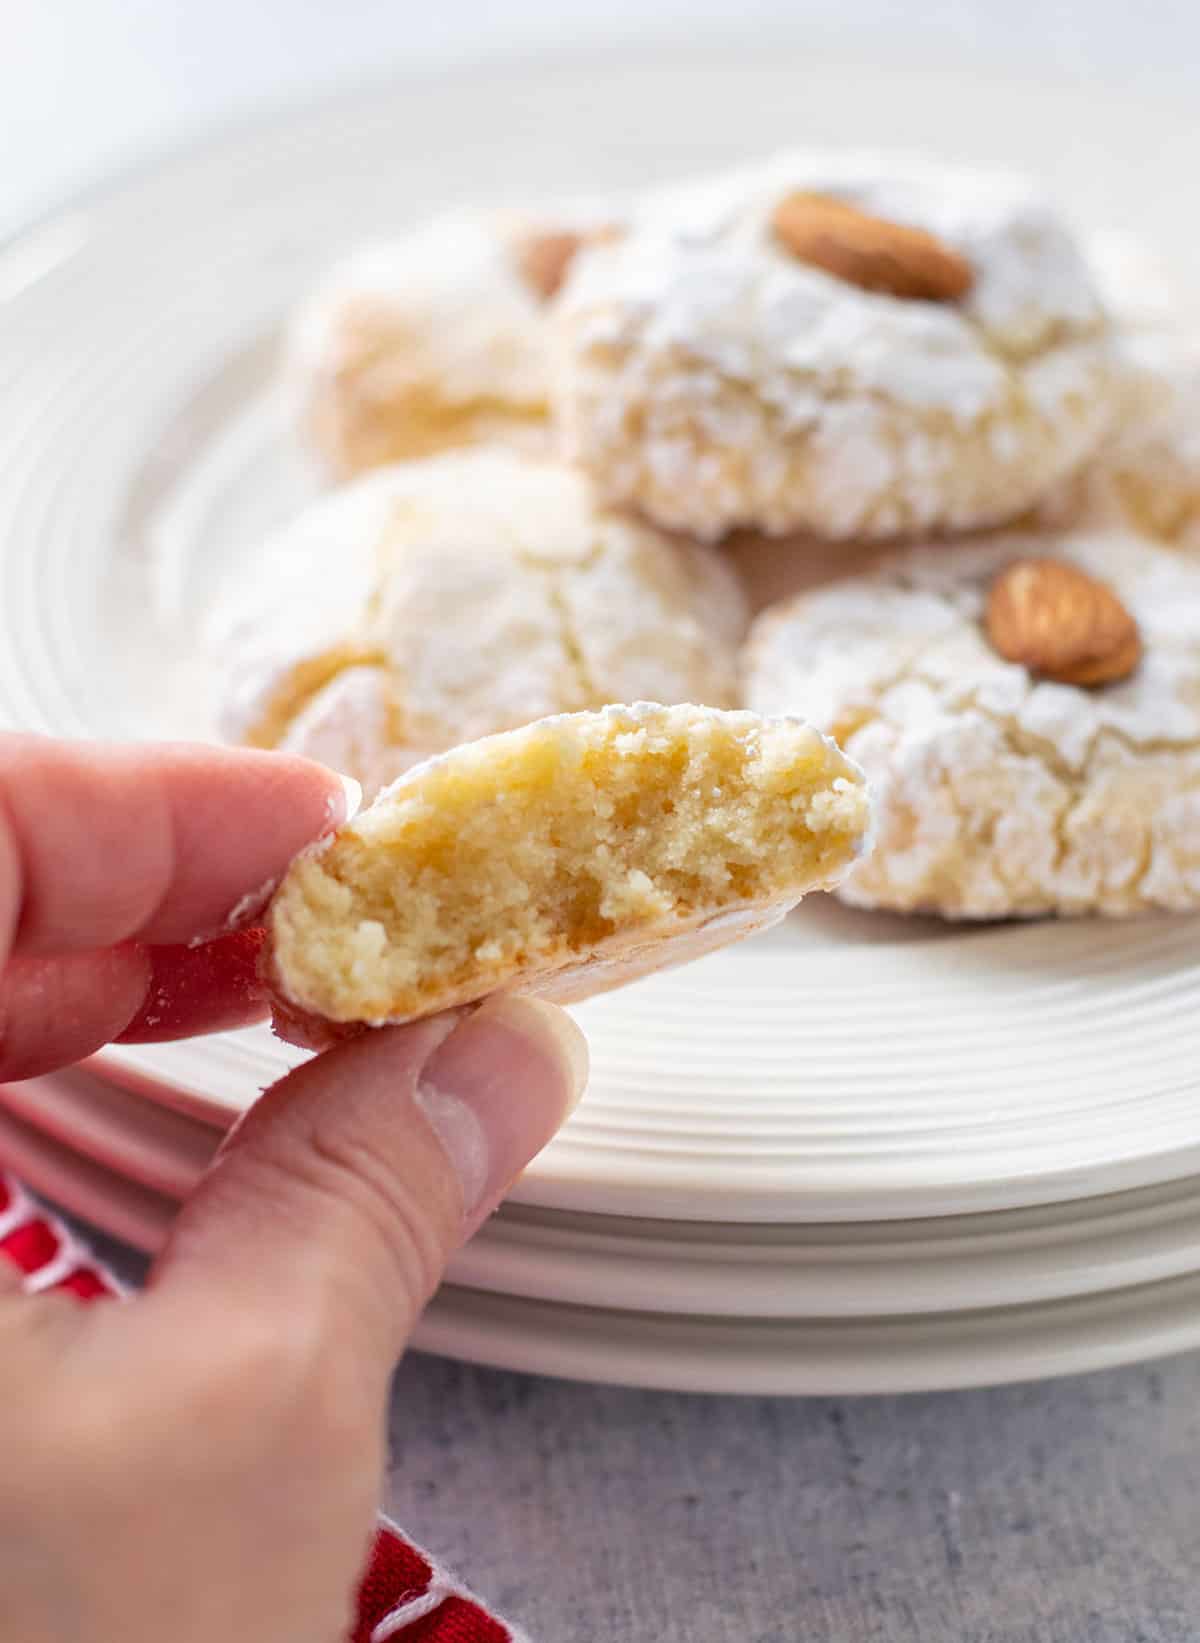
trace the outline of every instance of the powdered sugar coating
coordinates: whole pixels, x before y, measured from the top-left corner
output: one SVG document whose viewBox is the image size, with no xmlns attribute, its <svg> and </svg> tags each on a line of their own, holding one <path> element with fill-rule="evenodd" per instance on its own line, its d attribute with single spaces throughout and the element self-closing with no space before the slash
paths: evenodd
<svg viewBox="0 0 1200 1643">
<path fill-rule="evenodd" d="M 1128 914 L 1152 908 L 1200 908 L 1200 569 L 1128 533 L 1085 532 L 1057 537 L 1009 533 L 977 546 L 920 548 L 895 557 L 873 574 L 850 578 L 765 614 L 755 627 L 747 652 L 747 696 L 760 712 L 796 711 L 834 735 L 867 772 L 878 806 L 879 842 L 840 893 L 859 905 L 977 918 L 1087 913 Z M 1094 691 L 1042 681 L 994 652 L 981 623 L 987 589 L 995 573 L 1017 557 L 1050 553 L 1074 563 L 1110 584 L 1139 622 L 1145 649 L 1142 664 L 1128 679 Z"/>
<path fill-rule="evenodd" d="M 266 560 L 277 569 L 253 610 L 230 630 L 220 648 L 231 658 L 224 728 L 232 738 L 304 752 L 351 773 L 372 793 L 429 752 L 552 715 L 636 698 L 728 704 L 736 697 L 736 652 L 747 618 L 736 577 L 712 551 L 601 508 L 577 471 L 509 451 L 479 448 L 377 472 L 322 501 L 276 543 Z"/>
<path fill-rule="evenodd" d="M 1059 217 L 1020 180 L 888 156 L 851 152 L 796 154 L 663 196 L 640 210 L 636 230 L 582 261 L 558 307 L 556 388 L 569 449 L 613 500 L 636 504 L 661 523 L 713 538 L 741 525 L 777 533 L 808 529 L 830 537 L 885 537 L 931 528 L 968 528 L 1016 517 L 1087 459 L 1116 417 L 1119 370 L 1108 343 L 1108 325 L 1084 259 Z M 770 223 L 774 206 L 797 189 L 834 197 L 877 217 L 928 230 L 971 263 L 975 284 L 959 303 L 916 302 L 865 291 L 798 261 L 776 241 Z"/>
<path fill-rule="evenodd" d="M 548 442 L 549 361 L 545 302 L 520 271 L 519 246 L 523 237 L 541 230 L 586 230 L 611 219 L 611 211 L 599 202 L 584 202 L 524 215 L 505 210 L 447 213 L 397 239 L 365 247 L 331 270 L 297 315 L 290 337 L 288 366 L 301 416 L 318 450 L 335 473 L 345 477 L 391 461 L 419 457 L 454 446 L 499 438 L 537 449 Z"/>
<path fill-rule="evenodd" d="M 1103 446 L 1096 459 L 1059 504 L 1058 516 L 1089 523 L 1131 526 L 1147 536 L 1200 553 L 1200 329 L 1193 336 L 1148 333 L 1130 340 L 1127 352 L 1137 371 L 1137 399 L 1117 434 Z"/>
<path fill-rule="evenodd" d="M 1132 430 L 1117 444 L 1114 460 L 1109 464 L 1115 483 L 1122 488 L 1127 513 L 1142 520 L 1154 534 L 1200 554 L 1200 330 L 1187 338 L 1159 375 L 1163 393 L 1155 411 L 1140 429 Z"/>
<path fill-rule="evenodd" d="M 408 740 L 396 745 L 396 709 L 389 672 L 383 666 L 359 664 L 340 671 L 299 710 L 277 742 L 282 750 L 300 754 L 336 769 L 354 771 L 367 796 L 378 792 L 426 755 Z"/>
<path fill-rule="evenodd" d="M 212 613 L 205 638 L 220 667 L 220 730 L 230 741 L 275 745 L 281 731 L 267 734 L 281 691 L 312 658 L 337 655 L 356 632 L 375 578 L 375 546 L 390 514 L 392 482 L 388 473 L 369 475 L 318 500 L 278 533 L 251 562 L 252 579 Z M 344 663 L 329 667 L 329 675 L 354 662 L 353 645 Z"/>
<path fill-rule="evenodd" d="M 1038 518 L 1056 527 L 1064 524 L 1129 527 L 1158 540 L 1200 552 L 1200 310 L 1148 249 L 1125 236 L 1107 233 L 1092 242 L 1091 249 L 1107 304 L 1117 325 L 1116 342 L 1126 367 L 1127 395 L 1120 422 L 1081 474 L 1055 492 L 1040 509 Z"/>
<path fill-rule="evenodd" d="M 1092 234 L 1086 242 L 1086 252 L 1103 304 L 1120 332 L 1141 332 L 1149 330 L 1178 330 L 1186 307 L 1185 291 L 1174 272 L 1151 247 L 1139 238 L 1124 231 L 1110 228 Z"/>
</svg>

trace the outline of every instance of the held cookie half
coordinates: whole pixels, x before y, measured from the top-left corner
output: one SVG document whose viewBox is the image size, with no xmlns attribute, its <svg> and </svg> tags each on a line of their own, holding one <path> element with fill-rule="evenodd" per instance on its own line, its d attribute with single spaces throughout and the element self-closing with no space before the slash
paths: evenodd
<svg viewBox="0 0 1200 1643">
<path fill-rule="evenodd" d="M 330 841 L 297 859 L 269 907 L 267 972 L 275 1001 L 275 1029 L 294 1042 L 320 1047 L 354 1025 L 408 1021 L 503 989 L 533 992 L 567 1003 L 677 964 L 778 921 L 806 892 L 840 883 L 863 847 L 870 812 L 862 773 L 828 740 L 802 721 L 695 707 L 641 704 L 559 716 L 458 748 L 410 771 Z"/>
</svg>

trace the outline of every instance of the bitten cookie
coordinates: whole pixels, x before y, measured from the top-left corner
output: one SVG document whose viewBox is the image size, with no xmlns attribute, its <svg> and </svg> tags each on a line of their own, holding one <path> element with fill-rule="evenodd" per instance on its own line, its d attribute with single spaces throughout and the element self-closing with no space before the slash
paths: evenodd
<svg viewBox="0 0 1200 1643">
<path fill-rule="evenodd" d="M 921 548 L 896 557 L 878 570 L 811 593 L 760 617 L 747 648 L 747 697 L 759 712 L 803 711 L 863 765 L 877 795 L 877 847 L 843 888 L 844 899 L 862 905 L 980 919 L 1047 914 L 1130 914 L 1153 908 L 1200 908 L 1200 568 L 1129 533 L 1003 534 L 983 544 Z"/>
<path fill-rule="evenodd" d="M 1085 462 L 1112 426 L 1120 403 L 1120 368 L 1087 263 L 1062 220 L 1020 179 L 883 155 L 833 152 L 793 154 L 642 206 L 635 229 L 582 260 L 557 308 L 557 389 L 569 454 L 588 469 L 609 499 L 637 506 L 661 524 L 713 539 L 741 526 L 776 534 L 807 530 L 828 538 L 885 538 L 926 531 L 965 530 L 1014 519 Z"/>
<path fill-rule="evenodd" d="M 711 549 L 676 539 L 598 506 L 584 476 L 564 466 L 507 451 L 477 449 L 392 468 L 363 478 L 320 502 L 277 539 L 259 569 L 256 598 L 217 639 L 226 690 L 223 729 L 232 740 L 306 753 L 358 778 L 369 794 L 430 753 L 553 714 L 639 699 L 732 706 L 737 700 L 737 647 L 745 627 L 745 606 L 734 574 Z"/>
<path fill-rule="evenodd" d="M 292 328 L 288 364 L 300 416 L 311 441 L 333 473 L 343 478 L 385 463 L 428 455 L 443 449 L 497 438 L 533 448 L 549 442 L 546 312 L 582 243 L 609 230 L 613 219 L 599 207 L 564 208 L 539 215 L 508 212 L 464 212 L 440 217 L 404 237 L 363 250 L 332 270 L 301 309 Z"/>
<path fill-rule="evenodd" d="M 802 722 L 683 706 L 639 705 L 553 718 L 456 749 L 411 771 L 335 836 L 296 860 L 269 907 L 266 973 L 276 999 L 276 1029 L 293 1041 L 319 1046 L 352 1025 L 404 1021 L 504 990 L 534 992 L 568 1003 L 690 959 L 775 922 L 809 890 L 829 888 L 844 876 L 864 842 L 869 808 L 861 773 L 834 745 Z"/>
</svg>

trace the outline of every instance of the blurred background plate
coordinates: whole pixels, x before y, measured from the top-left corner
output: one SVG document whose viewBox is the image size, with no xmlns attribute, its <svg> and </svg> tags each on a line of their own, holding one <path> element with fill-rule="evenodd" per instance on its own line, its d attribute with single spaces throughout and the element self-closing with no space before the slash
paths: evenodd
<svg viewBox="0 0 1200 1643">
<path fill-rule="evenodd" d="M 220 666 L 201 642 L 205 621 L 244 578 L 263 534 L 315 492 L 273 378 L 278 328 L 296 296 L 330 256 L 448 201 L 636 184 L 796 142 L 873 142 L 949 149 L 955 157 L 1024 167 L 1047 179 L 1086 224 L 1144 233 L 1182 266 L 1198 254 L 1187 200 L 1194 185 L 1194 115 L 1185 100 L 912 68 L 891 70 L 791 53 L 670 53 L 453 73 L 330 103 L 226 136 L 50 219 L 0 252 L 0 543 L 0 720 L 24 728 L 96 736 L 212 735 Z M 872 1221 L 1018 1208 L 1181 1179 L 1200 1170 L 1200 922 L 1176 920 L 964 930 L 865 916 L 814 902 L 773 936 L 581 1008 L 596 1056 L 593 1088 L 574 1120 L 517 1189 L 522 1204 L 560 1210 L 712 1222 Z M 288 1063 L 282 1047 L 263 1030 L 186 1044 L 108 1051 L 105 1072 L 162 1103 L 225 1122 Z"/>
</svg>

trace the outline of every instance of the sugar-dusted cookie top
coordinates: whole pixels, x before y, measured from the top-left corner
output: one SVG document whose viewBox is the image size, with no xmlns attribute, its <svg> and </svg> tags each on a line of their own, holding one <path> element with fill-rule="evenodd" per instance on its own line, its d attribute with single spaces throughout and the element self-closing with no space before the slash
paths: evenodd
<svg viewBox="0 0 1200 1643">
<path fill-rule="evenodd" d="M 1185 282 L 1143 245 L 1123 234 L 1107 233 L 1090 242 L 1089 249 L 1116 332 L 1115 341 L 1126 367 L 1127 389 L 1119 422 L 1082 471 L 1051 493 L 1036 517 L 1053 526 L 1129 527 L 1153 539 L 1200 554 L 1200 293 L 1189 292 Z"/>
<path fill-rule="evenodd" d="M 900 554 L 872 573 L 850 577 L 767 612 L 758 620 L 746 652 L 746 698 L 759 712 L 801 712 L 834 736 L 866 769 L 879 801 L 879 842 L 844 889 L 858 903 L 972 918 L 1200 908 L 1200 568 L 1129 533 L 1006 533 L 977 545 L 937 545 Z"/>
<path fill-rule="evenodd" d="M 679 540 L 599 505 L 583 475 L 562 465 L 503 450 L 477 448 L 370 474 L 318 503 L 278 537 L 260 567 L 253 596 L 219 639 L 225 694 L 224 728 L 231 739 L 305 752 L 356 776 L 370 792 L 428 753 L 554 713 L 643 698 L 731 706 L 737 692 L 737 645 L 745 625 L 745 604 L 733 573 L 710 548 Z"/>
<path fill-rule="evenodd" d="M 583 258 L 557 308 L 558 393 L 569 446 L 610 498 L 637 505 L 661 523 L 713 538 L 737 527 L 859 538 L 976 527 L 1017 517 L 1088 458 L 1117 415 L 1120 371 L 1109 344 L 1109 324 L 1083 254 L 1063 220 L 1020 178 L 890 155 L 834 151 L 791 154 L 644 202 L 629 233 Z"/>
</svg>

